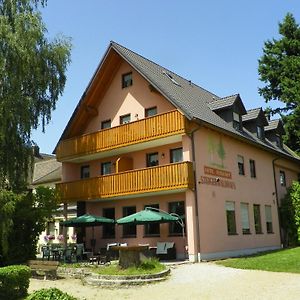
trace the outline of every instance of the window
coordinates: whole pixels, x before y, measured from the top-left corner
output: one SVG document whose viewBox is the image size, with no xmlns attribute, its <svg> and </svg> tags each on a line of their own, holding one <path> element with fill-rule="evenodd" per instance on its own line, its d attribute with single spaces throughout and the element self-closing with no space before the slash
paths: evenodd
<svg viewBox="0 0 300 300">
<path fill-rule="evenodd" d="M 286 179 L 285 172 L 281 170 L 280 171 L 280 185 L 282 186 L 286 186 Z"/>
<path fill-rule="evenodd" d="M 86 166 L 81 166 L 81 179 L 89 178 L 90 176 L 89 165 L 84 165 Z"/>
<path fill-rule="evenodd" d="M 276 146 L 280 148 L 282 148 L 282 140 L 280 135 L 276 135 L 275 138 Z"/>
<path fill-rule="evenodd" d="M 105 163 L 101 163 L 101 175 L 107 175 L 112 173 L 112 167 L 111 169 L 112 165 L 111 162 L 103 162 Z"/>
<path fill-rule="evenodd" d="M 259 139 L 263 139 L 264 137 L 264 131 L 263 127 L 259 126 L 257 126 L 257 136 Z"/>
<path fill-rule="evenodd" d="M 230 201 L 226 201 L 226 209 L 227 227 L 227 231 L 229 235 L 233 235 L 237 234 L 236 231 L 236 227 L 235 210 L 235 206 L 234 202 Z"/>
<path fill-rule="evenodd" d="M 126 115 L 120 116 L 120 125 L 129 123 L 131 118 L 130 119 L 130 114 L 128 114 Z"/>
<path fill-rule="evenodd" d="M 156 153 L 151 153 L 147 154 L 146 158 L 147 160 L 146 164 L 148 168 L 149 167 L 150 167 L 159 165 L 158 156 L 158 152 L 154 152 Z"/>
<path fill-rule="evenodd" d="M 266 204 L 265 209 L 266 225 L 267 233 L 273 233 L 272 219 L 272 215 L 271 206 L 267 205 Z"/>
<path fill-rule="evenodd" d="M 242 233 L 245 234 L 250 234 L 250 230 L 249 215 L 249 207 L 247 203 L 241 203 L 241 213 L 242 229 Z"/>
<path fill-rule="evenodd" d="M 123 225 L 123 237 L 136 237 L 136 225 L 130 224 L 127 224 Z M 123 207 L 123 217 L 136 213 L 136 208 L 135 206 L 132 206 L 128 207 Z"/>
<path fill-rule="evenodd" d="M 240 115 L 238 113 L 234 112 L 233 113 L 233 127 L 237 130 L 241 130 Z"/>
<path fill-rule="evenodd" d="M 157 114 L 157 107 L 153 107 L 145 109 L 145 117 L 149 117 L 153 116 Z"/>
<path fill-rule="evenodd" d="M 170 162 L 173 163 L 179 162 L 183 161 L 183 153 L 182 148 L 177 148 L 175 149 L 171 149 L 170 152 Z"/>
<path fill-rule="evenodd" d="M 131 72 L 129 73 L 123 74 L 122 77 L 122 88 L 125 88 L 131 86 L 133 83 L 132 78 L 132 74 Z"/>
<path fill-rule="evenodd" d="M 114 238 L 115 236 L 115 224 L 103 224 L 103 238 Z M 115 219 L 115 208 L 104 208 L 103 211 L 103 216 L 107 218 L 114 219 Z"/>
<path fill-rule="evenodd" d="M 104 129 L 111 128 L 111 120 L 104 120 L 106 121 L 102 121 L 101 124 L 101 129 Z"/>
<path fill-rule="evenodd" d="M 170 202 L 169 205 L 169 213 L 175 213 L 181 217 L 185 224 L 185 210 L 184 201 L 180 201 L 178 202 Z M 169 224 L 169 235 L 174 236 L 182 236 L 183 232 L 182 226 L 177 222 L 173 222 Z"/>
<path fill-rule="evenodd" d="M 237 158 L 238 162 L 238 170 L 240 175 L 245 175 L 244 164 L 244 157 L 240 155 L 239 154 Z"/>
<path fill-rule="evenodd" d="M 154 223 L 152 224 L 145 224 L 144 227 L 144 235 L 147 236 L 159 236 L 160 234 L 160 224 L 158 223 Z M 153 204 L 149 205 L 145 205 L 145 209 L 146 207 L 150 207 L 154 208 L 159 209 L 159 204 Z"/>
<path fill-rule="evenodd" d="M 255 161 L 251 159 L 249 160 L 250 168 L 250 174 L 251 178 L 256 178 L 256 174 Z"/>
<path fill-rule="evenodd" d="M 260 209 L 260 205 L 254 204 L 253 207 L 254 218 L 255 232 L 256 234 L 260 234 L 262 233 L 261 216 Z"/>
<path fill-rule="evenodd" d="M 48 222 L 47 225 L 46 234 L 49 235 L 55 235 L 55 223 L 53 222 Z"/>
</svg>

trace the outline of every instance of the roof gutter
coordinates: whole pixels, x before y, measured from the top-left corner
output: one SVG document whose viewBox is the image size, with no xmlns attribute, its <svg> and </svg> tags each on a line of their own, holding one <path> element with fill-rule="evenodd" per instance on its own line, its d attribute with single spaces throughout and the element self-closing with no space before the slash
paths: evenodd
<svg viewBox="0 0 300 300">
<path fill-rule="evenodd" d="M 201 128 L 201 124 L 198 124 L 198 127 L 193 130 L 189 133 L 191 139 L 192 147 L 192 155 L 193 165 L 194 185 L 194 189 L 195 205 L 196 225 L 196 234 L 197 240 L 196 244 L 197 246 L 196 251 L 197 255 L 197 259 L 200 261 L 201 248 L 200 229 L 199 211 L 198 198 L 198 188 L 196 175 L 196 171 L 195 167 L 196 163 L 195 146 L 194 133 L 200 129 Z"/>
</svg>

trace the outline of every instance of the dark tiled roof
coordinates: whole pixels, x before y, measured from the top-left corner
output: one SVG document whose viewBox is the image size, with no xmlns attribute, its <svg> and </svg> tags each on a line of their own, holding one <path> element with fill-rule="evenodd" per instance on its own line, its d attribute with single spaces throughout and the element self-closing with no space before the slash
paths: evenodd
<svg viewBox="0 0 300 300">
<path fill-rule="evenodd" d="M 242 116 L 242 120 L 243 122 L 246 121 L 257 119 L 261 110 L 261 108 L 254 108 L 256 109 L 251 109 L 246 112 L 248 113 Z"/>
<path fill-rule="evenodd" d="M 112 41 L 97 69 L 99 69 L 110 51 L 114 50 L 138 72 L 143 77 L 169 101 L 187 117 L 188 119 L 207 124 L 209 126 L 215 127 L 230 134 L 246 140 L 264 147 L 270 150 L 282 152 L 278 147 L 278 149 L 266 140 L 264 141 L 258 139 L 247 130 L 239 131 L 233 128 L 233 126 L 225 121 L 213 111 L 226 105 L 232 105 L 238 98 L 243 112 L 246 113 L 244 106 L 238 94 L 223 98 L 221 98 L 214 94 L 185 79 L 173 72 L 126 48 Z M 67 127 L 69 126 L 79 107 L 80 102 L 84 101 L 83 97 L 78 104 Z M 62 139 L 67 129 L 66 128 L 61 138 Z M 285 155 L 289 155 L 289 152 L 284 152 Z M 93 82 L 94 76 L 90 82 Z M 89 89 L 90 84 L 86 91 Z"/>
<path fill-rule="evenodd" d="M 61 163 L 56 160 L 56 159 L 52 157 L 52 159 L 49 159 L 45 161 L 40 161 L 35 163 L 34 168 L 32 184 L 34 185 L 53 181 L 53 182 L 58 181 L 61 179 Z"/>
<path fill-rule="evenodd" d="M 44 176 L 32 182 L 34 183 L 31 184 L 35 185 L 39 185 L 43 183 L 53 183 L 61 181 L 62 169 L 62 167 L 61 166 L 56 169 L 52 171 Z"/>
<path fill-rule="evenodd" d="M 277 129 L 279 125 L 280 120 L 278 119 L 274 120 L 270 120 L 268 125 L 264 127 L 265 131 L 276 130 L 277 130 Z"/>
<path fill-rule="evenodd" d="M 208 103 L 215 101 L 219 101 L 215 98 L 221 99 L 217 96 L 192 83 L 178 75 L 166 69 L 130 50 L 114 42 L 111 42 L 111 47 L 116 51 L 146 79 L 172 103 L 176 107 L 189 119 L 196 119 L 212 125 L 237 135 L 242 135 L 234 129 L 231 125 L 226 122 L 209 108 Z M 165 73 L 170 74 L 177 84 L 174 83 Z"/>
<path fill-rule="evenodd" d="M 217 100 L 210 102 L 208 105 L 211 110 L 217 110 L 227 108 L 233 106 L 237 98 L 238 94 L 230 96 L 222 98 L 221 98 Z"/>
<path fill-rule="evenodd" d="M 242 121 L 245 122 L 251 121 L 253 120 L 260 119 L 263 123 L 264 126 L 268 125 L 268 121 L 262 109 L 263 108 L 254 108 L 256 109 L 251 109 L 246 112 L 248 113 L 242 116 Z"/>
</svg>

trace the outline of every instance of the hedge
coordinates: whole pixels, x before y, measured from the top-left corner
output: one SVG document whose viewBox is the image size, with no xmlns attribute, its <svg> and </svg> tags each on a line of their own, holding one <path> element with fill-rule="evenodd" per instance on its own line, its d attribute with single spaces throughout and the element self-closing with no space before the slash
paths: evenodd
<svg viewBox="0 0 300 300">
<path fill-rule="evenodd" d="M 76 300 L 78 299 L 74 297 L 69 295 L 70 294 L 65 293 L 60 290 L 56 288 L 50 288 L 48 289 L 42 289 L 35 292 L 28 296 L 25 300 Z"/>
<path fill-rule="evenodd" d="M 0 299 L 13 300 L 23 298 L 27 295 L 27 291 L 29 286 L 29 280 L 31 276 L 31 272 L 29 267 L 20 265 L 16 265 L 10 266 L 0 268 Z"/>
</svg>

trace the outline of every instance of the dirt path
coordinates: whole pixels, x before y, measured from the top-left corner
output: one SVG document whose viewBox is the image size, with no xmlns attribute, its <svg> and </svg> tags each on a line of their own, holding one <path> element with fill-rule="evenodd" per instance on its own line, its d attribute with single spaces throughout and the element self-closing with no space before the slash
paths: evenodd
<svg viewBox="0 0 300 300">
<path fill-rule="evenodd" d="M 81 300 L 94 300 L 98 299 L 113 300 L 130 299 L 135 300 L 148 300 L 169 299 L 173 300 L 200 299 L 259 299 L 281 299 L 300 299 L 300 274 L 295 274 L 268 272 L 262 271 L 242 270 L 227 268 L 210 263 L 200 263 L 196 264 L 185 264 L 172 267 L 171 276 L 167 281 L 152 285 L 147 285 L 139 287 L 134 287 L 114 289 L 87 286 L 83 286 L 80 280 L 70 279 L 62 279 L 55 281 L 47 281 L 32 279 L 30 283 L 29 292 L 43 288 L 52 287 L 56 287 L 75 296 Z"/>
</svg>

